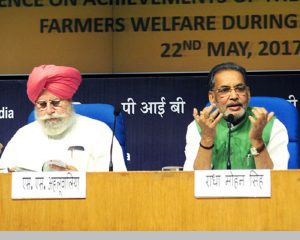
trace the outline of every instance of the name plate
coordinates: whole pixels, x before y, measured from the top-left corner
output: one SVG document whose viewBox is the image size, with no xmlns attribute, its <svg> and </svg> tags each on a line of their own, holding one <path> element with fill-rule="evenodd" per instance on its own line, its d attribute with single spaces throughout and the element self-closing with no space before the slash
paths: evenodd
<svg viewBox="0 0 300 240">
<path fill-rule="evenodd" d="M 12 199 L 54 199 L 77 198 L 86 198 L 86 172 L 68 172 L 62 171 L 60 172 L 16 172 L 12 173 Z"/>
<path fill-rule="evenodd" d="M 209 198 L 220 197 L 224 198 L 237 197 L 271 197 L 271 185 L 270 170 L 196 170 L 194 176 L 195 183 L 194 184 L 194 193 L 196 198 Z"/>
</svg>

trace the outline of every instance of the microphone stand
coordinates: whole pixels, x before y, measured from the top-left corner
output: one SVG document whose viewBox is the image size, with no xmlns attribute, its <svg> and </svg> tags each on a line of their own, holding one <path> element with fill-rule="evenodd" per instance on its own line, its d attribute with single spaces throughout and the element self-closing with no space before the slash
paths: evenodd
<svg viewBox="0 0 300 240">
<path fill-rule="evenodd" d="M 234 119 L 234 116 L 231 114 L 229 114 L 227 120 L 227 125 L 229 130 L 228 135 L 228 152 L 227 165 L 226 163 L 227 170 L 230 170 L 231 168 L 231 131 L 232 123 Z"/>
<path fill-rule="evenodd" d="M 113 113 L 114 115 L 113 129 L 112 138 L 110 152 L 110 157 L 109 168 L 109 172 L 112 172 L 113 170 L 113 163 L 112 159 L 113 151 L 113 145 L 115 133 L 116 125 L 116 121 L 117 117 L 120 113 L 121 112 L 121 108 L 120 105 L 117 105 L 115 108 Z"/>
</svg>

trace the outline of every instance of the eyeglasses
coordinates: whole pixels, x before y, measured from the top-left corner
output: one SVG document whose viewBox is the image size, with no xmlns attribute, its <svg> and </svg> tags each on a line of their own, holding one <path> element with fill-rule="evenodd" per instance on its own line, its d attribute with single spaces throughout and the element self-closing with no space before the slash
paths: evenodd
<svg viewBox="0 0 300 240">
<path fill-rule="evenodd" d="M 61 107 L 61 102 L 64 101 L 59 99 L 55 99 L 53 100 L 44 101 L 46 100 L 37 101 L 36 104 L 36 108 L 37 106 L 38 110 L 45 110 L 47 107 L 49 102 L 50 106 L 51 106 L 55 108 L 57 108 Z"/>
<path fill-rule="evenodd" d="M 213 91 L 216 91 L 220 97 L 226 97 L 230 95 L 233 89 L 236 93 L 236 94 L 241 95 L 245 95 L 248 89 L 248 86 L 244 84 L 239 84 L 237 85 L 232 87 L 226 86 L 221 87 Z"/>
</svg>

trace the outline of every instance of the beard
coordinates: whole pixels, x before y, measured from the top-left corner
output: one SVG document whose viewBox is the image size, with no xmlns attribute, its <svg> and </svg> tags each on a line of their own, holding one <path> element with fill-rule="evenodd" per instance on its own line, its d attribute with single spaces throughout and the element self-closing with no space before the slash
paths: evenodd
<svg viewBox="0 0 300 240">
<path fill-rule="evenodd" d="M 241 112 L 237 114 L 234 114 L 226 112 L 224 114 L 224 119 L 227 120 L 229 115 L 231 115 L 229 114 L 233 115 L 233 122 L 236 123 L 234 122 L 239 122 L 244 116 L 246 111 L 245 108 L 242 108 Z"/>
<path fill-rule="evenodd" d="M 219 107 L 219 110 L 222 114 L 223 112 L 223 117 L 226 121 L 228 120 L 228 116 L 231 115 L 233 116 L 232 123 L 235 124 L 239 123 L 244 117 L 246 112 L 247 106 L 248 108 L 248 103 L 242 104 L 242 103 L 238 101 L 236 102 L 235 102 L 225 105 Z M 238 112 L 231 112 L 226 108 L 232 107 L 234 106 L 238 106 L 242 109 L 237 113 Z"/>
<path fill-rule="evenodd" d="M 66 112 L 61 114 L 57 113 L 42 115 L 44 116 L 39 116 L 35 113 L 36 118 L 43 130 L 46 135 L 53 138 L 58 138 L 64 134 L 67 130 L 71 128 L 71 127 L 75 121 L 75 114 L 72 107 L 71 107 L 66 110 Z"/>
</svg>

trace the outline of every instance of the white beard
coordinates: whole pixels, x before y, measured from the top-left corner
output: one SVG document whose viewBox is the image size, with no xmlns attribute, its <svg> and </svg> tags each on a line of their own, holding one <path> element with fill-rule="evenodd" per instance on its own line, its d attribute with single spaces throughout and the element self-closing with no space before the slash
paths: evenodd
<svg viewBox="0 0 300 240">
<path fill-rule="evenodd" d="M 234 122 L 236 122 L 243 117 L 246 111 L 243 107 L 243 109 L 242 112 L 236 115 L 232 115 L 234 116 Z M 227 119 L 227 118 L 229 114 L 230 113 L 225 112 L 224 114 L 224 118 Z"/>
<path fill-rule="evenodd" d="M 41 117 L 38 117 L 36 113 L 35 112 L 35 116 L 37 120 L 40 124 L 45 134 L 50 137 L 55 138 L 59 137 L 64 133 L 72 126 L 75 121 L 75 114 L 72 108 L 70 110 L 63 114 L 58 114 L 56 113 L 49 115 L 48 114 Z M 53 118 L 57 119 L 51 121 L 51 119 L 55 119 Z"/>
</svg>

